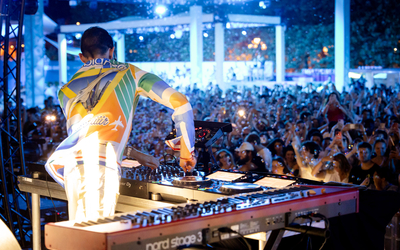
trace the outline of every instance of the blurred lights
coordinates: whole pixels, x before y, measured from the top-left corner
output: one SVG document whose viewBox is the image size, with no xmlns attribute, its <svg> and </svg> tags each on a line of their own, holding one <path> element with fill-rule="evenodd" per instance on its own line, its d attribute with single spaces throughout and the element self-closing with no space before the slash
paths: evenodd
<svg viewBox="0 0 400 250">
<path fill-rule="evenodd" d="M 79 33 L 78 32 L 75 36 L 76 39 L 80 39 L 82 36 L 83 35 Z"/>
<path fill-rule="evenodd" d="M 253 48 L 253 44 L 248 44 L 248 48 L 251 49 Z"/>
<path fill-rule="evenodd" d="M 253 39 L 253 43 L 258 45 L 261 41 L 261 38 L 257 38 L 259 37 Z"/>
<path fill-rule="evenodd" d="M 139 36 L 139 40 L 142 41 L 143 41 L 144 37 L 143 39 L 143 36 Z"/>
<path fill-rule="evenodd" d="M 76 25 L 80 26 L 78 25 L 82 24 L 80 22 L 76 22 Z"/>
<path fill-rule="evenodd" d="M 267 50 L 267 45 L 266 44 L 262 44 L 261 46 L 261 50 Z"/>
<path fill-rule="evenodd" d="M 175 31 L 175 36 L 178 40 L 179 39 L 182 37 L 183 33 L 183 31 L 179 29 Z"/>
<path fill-rule="evenodd" d="M 11 45 L 10 48 L 13 49 L 14 49 L 14 45 Z"/>
<path fill-rule="evenodd" d="M 394 48 L 394 52 L 397 52 L 397 48 Z"/>
<path fill-rule="evenodd" d="M 20 46 L 23 48 L 26 46 L 23 44 Z"/>
<path fill-rule="evenodd" d="M 260 1 L 259 3 L 259 7 L 263 9 L 266 9 L 267 6 L 265 5 L 264 1 Z"/>
<path fill-rule="evenodd" d="M 208 34 L 207 33 L 203 33 L 203 36 L 207 38 L 208 36 Z"/>
<path fill-rule="evenodd" d="M 231 28 L 231 27 L 230 23 L 226 23 L 226 27 L 227 29 Z"/>
<path fill-rule="evenodd" d="M 56 120 L 56 116 L 52 115 L 47 115 L 46 118 L 47 121 L 55 121 Z"/>
<path fill-rule="evenodd" d="M 170 37 L 171 39 L 175 39 L 175 35 L 173 34 L 171 34 Z"/>
<path fill-rule="evenodd" d="M 242 35 L 246 35 L 248 33 L 246 31 L 242 31 Z"/>
<path fill-rule="evenodd" d="M 245 111 L 241 109 L 241 110 L 238 111 L 238 115 L 242 117 L 245 115 Z"/>
<path fill-rule="evenodd" d="M 348 75 L 349 78 L 358 79 L 361 77 L 361 74 L 353 72 L 349 72 Z"/>
<path fill-rule="evenodd" d="M 323 48 L 323 51 L 325 54 L 328 53 L 328 49 L 325 45 Z"/>
<path fill-rule="evenodd" d="M 168 9 L 164 6 L 162 5 L 160 5 L 156 7 L 155 12 L 159 15 L 163 15 L 167 10 Z"/>
</svg>

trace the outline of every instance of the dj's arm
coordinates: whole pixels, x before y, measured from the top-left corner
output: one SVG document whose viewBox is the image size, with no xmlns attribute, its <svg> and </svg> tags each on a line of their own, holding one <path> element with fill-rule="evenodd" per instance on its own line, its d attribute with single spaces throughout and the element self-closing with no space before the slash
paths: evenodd
<svg viewBox="0 0 400 250">
<path fill-rule="evenodd" d="M 180 149 L 180 165 L 185 171 L 189 171 L 193 170 L 197 162 L 194 153 L 195 135 L 193 113 L 192 108 L 185 95 L 182 94 L 172 88 L 157 76 L 150 73 L 145 73 L 138 79 L 138 93 L 164 105 L 174 110 L 172 117 L 172 120 L 175 122 L 176 136 L 175 140 L 167 141 L 167 144 L 175 150 Z"/>
<path fill-rule="evenodd" d="M 132 147 L 127 147 L 126 150 L 126 155 L 130 158 L 132 158 L 138 161 L 141 165 L 146 166 L 152 168 L 157 168 L 160 164 L 159 160 L 156 158 L 152 156 L 139 151 Z"/>
</svg>

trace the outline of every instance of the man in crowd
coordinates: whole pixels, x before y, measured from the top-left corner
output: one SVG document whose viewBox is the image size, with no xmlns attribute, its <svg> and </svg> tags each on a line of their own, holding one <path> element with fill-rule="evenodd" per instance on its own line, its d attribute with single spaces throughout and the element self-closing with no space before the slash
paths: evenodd
<svg viewBox="0 0 400 250">
<path fill-rule="evenodd" d="M 239 148 L 237 149 L 239 152 L 239 159 L 237 163 L 239 167 L 239 171 L 265 171 L 265 165 L 261 158 L 262 157 L 257 156 L 257 154 L 252 144 L 248 142 L 243 142 Z"/>
<path fill-rule="evenodd" d="M 374 173 L 379 169 L 379 166 L 376 164 L 371 160 L 372 148 L 371 144 L 370 144 L 366 142 L 363 142 L 358 145 L 358 151 L 359 159 L 362 163 L 360 165 L 355 167 L 351 169 L 350 175 L 349 182 L 354 184 L 358 184 L 358 185 L 364 182 L 364 184 L 369 185 Z"/>
</svg>

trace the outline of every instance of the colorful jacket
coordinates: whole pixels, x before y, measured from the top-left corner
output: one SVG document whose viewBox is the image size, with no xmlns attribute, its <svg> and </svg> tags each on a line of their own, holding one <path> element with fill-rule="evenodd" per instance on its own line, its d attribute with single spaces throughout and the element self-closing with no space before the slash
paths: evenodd
<svg viewBox="0 0 400 250">
<path fill-rule="evenodd" d="M 179 149 L 179 142 L 182 135 L 190 153 L 194 151 L 194 125 L 192 109 L 190 104 L 184 95 L 171 88 L 168 84 L 155 75 L 144 71 L 128 63 L 120 63 L 116 61 L 103 58 L 98 58 L 88 62 L 82 66 L 69 82 L 62 87 L 58 95 L 59 101 L 67 121 L 68 136 L 58 147 L 48 160 L 45 167 L 47 171 L 60 185 L 64 187 L 64 176 L 78 164 L 83 164 L 86 156 L 86 162 L 95 159 L 95 163 L 102 165 L 115 169 L 119 169 L 124 149 L 130 134 L 135 111 L 141 94 L 174 110 L 172 117 L 177 131 L 177 137 L 172 140 L 165 142 L 175 150 Z M 112 154 L 106 152 L 108 143 L 112 145 Z M 91 150 L 91 155 L 85 154 Z"/>
</svg>

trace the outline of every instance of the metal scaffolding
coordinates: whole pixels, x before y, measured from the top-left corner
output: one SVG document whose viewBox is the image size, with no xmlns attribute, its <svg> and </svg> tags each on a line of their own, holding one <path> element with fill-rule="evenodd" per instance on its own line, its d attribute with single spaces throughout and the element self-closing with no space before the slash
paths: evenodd
<svg viewBox="0 0 400 250">
<path fill-rule="evenodd" d="M 0 96 L 4 101 L 4 110 L 0 120 L 0 217 L 8 226 L 23 248 L 31 245 L 30 235 L 31 225 L 30 219 L 31 215 L 28 195 L 20 192 L 17 186 L 17 175 L 26 174 L 24 159 L 21 123 L 21 100 L 20 91 L 21 57 L 22 31 L 25 6 L 25 0 L 16 1 L 14 0 L 1 0 L 1 12 L 0 17 L 1 23 L 0 30 L 1 60 L 3 64 L 3 73 L 0 77 Z"/>
</svg>

